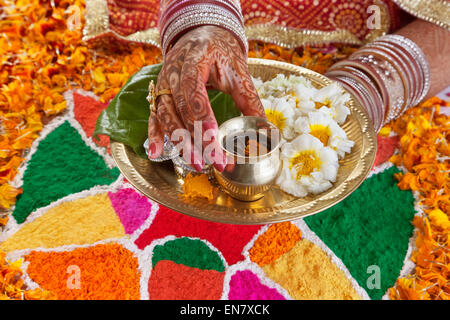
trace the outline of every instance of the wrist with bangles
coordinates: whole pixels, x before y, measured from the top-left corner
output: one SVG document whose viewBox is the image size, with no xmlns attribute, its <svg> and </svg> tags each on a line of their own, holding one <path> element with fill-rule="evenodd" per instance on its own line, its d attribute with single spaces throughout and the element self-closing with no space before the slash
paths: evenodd
<svg viewBox="0 0 450 320">
<path fill-rule="evenodd" d="M 397 118 L 409 108 L 418 104 L 426 95 L 430 87 L 430 73 L 428 63 L 423 52 L 413 41 L 398 35 L 386 35 L 359 49 L 348 58 L 331 66 L 325 75 L 340 83 L 360 100 L 373 122 L 375 129 L 378 133 L 382 126 Z"/>
<path fill-rule="evenodd" d="M 163 56 L 167 54 L 168 51 L 181 36 L 190 30 L 200 26 L 209 25 L 213 25 L 227 30 L 233 34 L 239 42 L 246 56 L 248 53 L 248 43 L 245 35 L 244 22 L 240 7 L 239 1 L 225 0 L 180 0 L 170 2 L 162 13 L 159 22 L 161 44 Z"/>
<path fill-rule="evenodd" d="M 248 56 L 248 43 L 245 35 L 244 22 L 239 1 L 227 0 L 182 0 L 170 2 L 161 13 L 159 21 L 160 37 L 163 56 L 165 56 L 177 40 L 183 35 L 194 28 L 206 25 L 211 25 L 219 27 L 229 31 L 236 37 L 245 55 Z M 159 96 L 166 94 L 171 94 L 170 89 L 163 89 L 156 91 L 153 82 L 150 85 L 148 99 L 150 102 L 152 112 L 156 112 L 156 101 Z"/>
</svg>

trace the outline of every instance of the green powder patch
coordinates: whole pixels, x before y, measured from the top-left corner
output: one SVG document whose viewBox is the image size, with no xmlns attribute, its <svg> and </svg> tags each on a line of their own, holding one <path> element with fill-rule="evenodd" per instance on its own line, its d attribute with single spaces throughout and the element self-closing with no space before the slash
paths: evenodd
<svg viewBox="0 0 450 320">
<path fill-rule="evenodd" d="M 400 273 L 408 246 L 409 239 L 414 231 L 411 222 L 415 213 L 414 206 L 414 197 L 410 191 L 403 191 L 398 188 L 393 174 L 400 171 L 393 167 L 382 173 L 375 175 L 368 179 L 350 196 L 335 206 L 325 211 L 304 219 L 307 224 L 343 262 L 356 280 L 367 292 L 372 299 L 380 299 L 389 287 L 393 286 Z M 379 274 L 379 283 L 376 279 Z"/>
<path fill-rule="evenodd" d="M 179 264 L 204 270 L 215 270 L 221 272 L 225 271 L 225 268 L 223 263 L 217 252 L 210 249 L 203 241 L 191 239 L 185 237 L 166 242 L 164 245 L 156 245 L 153 251 L 152 262 L 153 269 L 160 260 L 169 260 Z"/>
<path fill-rule="evenodd" d="M 70 194 L 82 191 L 97 185 L 106 185 L 115 181 L 120 174 L 117 168 L 109 169 L 100 155 L 86 145 L 77 131 L 66 121 L 50 133 L 39 144 L 38 148 L 28 163 L 23 179 L 23 192 L 18 199 L 13 214 L 18 223 L 23 223 L 30 213 Z"/>
</svg>

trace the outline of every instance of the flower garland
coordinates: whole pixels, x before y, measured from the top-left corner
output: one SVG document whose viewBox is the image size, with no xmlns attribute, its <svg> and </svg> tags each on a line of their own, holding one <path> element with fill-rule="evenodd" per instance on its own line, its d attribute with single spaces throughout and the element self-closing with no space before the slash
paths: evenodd
<svg viewBox="0 0 450 320">
<path fill-rule="evenodd" d="M 432 98 L 419 106 L 409 110 L 401 117 L 386 127 L 387 131 L 391 129 L 400 136 L 400 152 L 390 159 L 396 166 L 403 165 L 407 172 L 397 174 L 399 189 L 410 189 L 417 194 L 419 199 L 419 204 L 422 214 L 415 217 L 413 223 L 417 229 L 416 249 L 412 256 L 412 260 L 416 263 L 416 269 L 414 274 L 405 278 L 398 279 L 395 288 L 390 288 L 389 295 L 391 299 L 450 299 L 450 236 L 450 191 L 450 160 L 450 151 L 449 138 L 450 120 L 448 116 L 440 113 L 440 106 L 450 106 L 450 103 L 437 98 Z"/>
</svg>

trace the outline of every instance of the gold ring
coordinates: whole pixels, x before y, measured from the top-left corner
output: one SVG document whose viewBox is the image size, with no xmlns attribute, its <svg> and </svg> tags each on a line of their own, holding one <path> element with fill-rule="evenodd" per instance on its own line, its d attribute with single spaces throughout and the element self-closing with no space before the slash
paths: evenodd
<svg viewBox="0 0 450 320">
<path fill-rule="evenodd" d="M 152 79 L 149 85 L 149 93 L 148 98 L 147 98 L 150 104 L 150 111 L 156 113 L 157 111 L 157 106 L 156 101 L 159 96 L 164 95 L 170 95 L 172 94 L 170 89 L 163 89 L 155 93 L 155 86 L 153 81 Z"/>
<path fill-rule="evenodd" d="M 172 93 L 170 89 L 163 89 L 159 91 L 158 91 L 155 96 L 155 101 L 159 96 L 164 95 L 171 95 Z"/>
</svg>

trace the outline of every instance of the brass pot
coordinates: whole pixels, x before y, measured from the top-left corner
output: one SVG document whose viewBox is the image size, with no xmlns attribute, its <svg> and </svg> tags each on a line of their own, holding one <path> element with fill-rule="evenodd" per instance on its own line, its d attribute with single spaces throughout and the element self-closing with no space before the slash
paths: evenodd
<svg viewBox="0 0 450 320">
<path fill-rule="evenodd" d="M 281 163 L 279 154 L 280 138 L 280 133 L 276 126 L 275 126 L 266 119 L 252 116 L 243 116 L 231 119 L 225 122 L 219 127 L 218 138 L 219 143 L 226 155 L 227 159 L 227 164 L 223 172 L 214 169 L 215 176 L 222 189 L 231 196 L 237 199 L 245 201 L 254 201 L 263 197 L 265 192 L 271 188 L 277 177 L 281 167 Z M 230 148 L 226 144 L 234 143 L 234 138 L 238 135 L 252 135 L 256 141 L 258 136 L 267 138 L 270 143 L 270 150 L 260 154 L 255 153 L 251 156 L 242 155 L 235 152 L 230 152 Z"/>
</svg>

